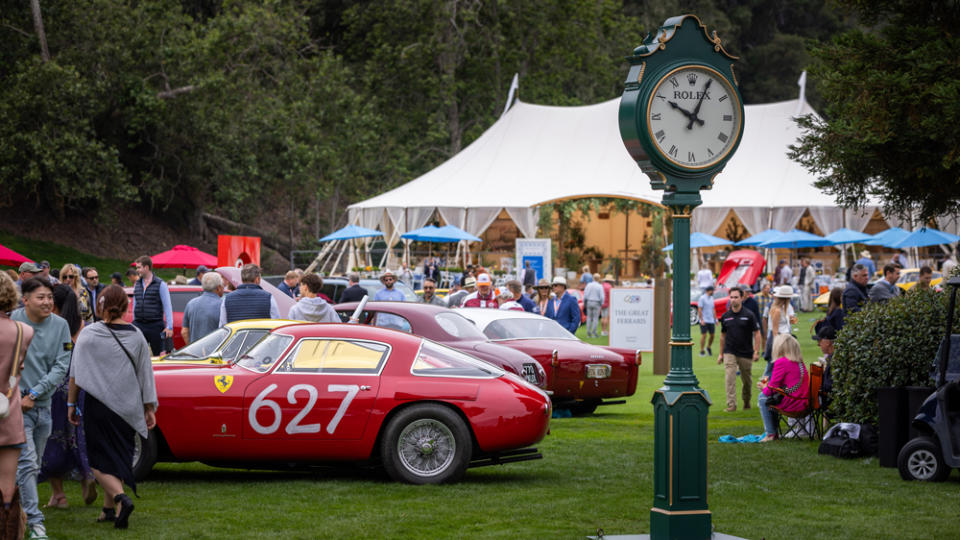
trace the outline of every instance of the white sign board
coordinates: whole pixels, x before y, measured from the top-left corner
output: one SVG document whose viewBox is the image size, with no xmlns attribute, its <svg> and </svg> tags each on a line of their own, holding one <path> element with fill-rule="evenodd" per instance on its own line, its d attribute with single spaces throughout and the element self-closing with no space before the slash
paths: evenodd
<svg viewBox="0 0 960 540">
<path fill-rule="evenodd" d="M 530 267 L 536 271 L 536 276 L 537 280 L 544 278 L 548 280 L 552 279 L 552 270 L 551 257 L 552 251 L 550 238 L 545 239 L 535 238 L 531 239 L 525 238 L 518 238 L 516 241 L 516 263 L 518 268 L 524 268 L 524 263 L 530 263 Z"/>
<path fill-rule="evenodd" d="M 610 293 L 610 333 L 609 346 L 636 349 L 646 352 L 653 351 L 654 315 L 654 290 L 650 288 L 613 288 Z"/>
</svg>

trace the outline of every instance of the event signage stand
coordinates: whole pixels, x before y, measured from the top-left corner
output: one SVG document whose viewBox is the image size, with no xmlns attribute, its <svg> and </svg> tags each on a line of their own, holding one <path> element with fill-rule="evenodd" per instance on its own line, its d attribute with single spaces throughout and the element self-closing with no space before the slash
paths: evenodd
<svg viewBox="0 0 960 540">
<path fill-rule="evenodd" d="M 670 342 L 670 369 L 663 386 L 654 393 L 654 500 L 649 519 L 652 539 L 704 539 L 712 537 L 711 515 L 707 502 L 707 414 L 711 403 L 707 392 L 701 388 L 692 368 L 692 342 L 689 316 L 690 214 L 701 203 L 700 190 L 708 189 L 737 149 L 743 130 L 743 108 L 733 64 L 736 58 L 725 51 L 715 31 L 711 34 L 695 15 L 683 15 L 667 19 L 654 36 L 650 35 L 634 50 L 619 109 L 619 127 L 625 147 L 651 181 L 652 188 L 665 191 L 661 203 L 672 211 L 674 252 L 672 336 Z"/>
</svg>

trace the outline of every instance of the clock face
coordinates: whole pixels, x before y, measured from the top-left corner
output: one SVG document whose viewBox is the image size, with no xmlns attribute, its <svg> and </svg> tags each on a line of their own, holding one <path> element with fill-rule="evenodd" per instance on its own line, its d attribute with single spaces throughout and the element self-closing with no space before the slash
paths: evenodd
<svg viewBox="0 0 960 540">
<path fill-rule="evenodd" d="M 673 70 L 659 80 L 650 96 L 647 109 L 647 133 L 663 158 L 684 169 L 695 170 L 707 168 L 723 160 L 735 145 L 740 134 L 742 121 L 741 114 L 742 110 L 737 93 L 725 77 L 715 70 L 702 66 L 689 66 Z"/>
</svg>

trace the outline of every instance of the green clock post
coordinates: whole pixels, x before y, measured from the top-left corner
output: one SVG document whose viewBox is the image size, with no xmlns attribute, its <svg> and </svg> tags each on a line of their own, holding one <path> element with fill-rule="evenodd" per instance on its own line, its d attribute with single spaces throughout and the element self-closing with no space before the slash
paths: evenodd
<svg viewBox="0 0 960 540">
<path fill-rule="evenodd" d="M 692 343 L 689 318 L 690 214 L 701 203 L 700 190 L 711 188 L 713 180 L 736 150 L 743 130 L 743 109 L 733 65 L 736 58 L 726 52 L 715 32 L 711 34 L 695 15 L 685 15 L 667 19 L 655 35 L 649 35 L 628 60 L 631 64 L 619 109 L 619 128 L 627 150 L 651 180 L 652 188 L 664 190 L 662 203 L 672 211 L 674 253 L 672 334 L 670 344 L 670 370 L 661 388 L 653 395 L 655 440 L 654 461 L 654 500 L 650 516 L 652 539 L 704 539 L 712 537 L 711 515 L 707 503 L 707 418 L 710 401 L 706 391 L 701 388 L 692 368 Z"/>
</svg>

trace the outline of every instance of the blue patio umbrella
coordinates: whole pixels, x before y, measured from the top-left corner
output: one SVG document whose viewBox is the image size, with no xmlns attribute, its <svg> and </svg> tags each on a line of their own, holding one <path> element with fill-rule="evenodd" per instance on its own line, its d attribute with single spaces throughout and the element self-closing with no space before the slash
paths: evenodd
<svg viewBox="0 0 960 540">
<path fill-rule="evenodd" d="M 837 245 L 855 243 L 862 243 L 873 238 L 875 236 L 845 228 L 841 228 L 824 237 L 825 239 L 830 241 L 832 245 Z"/>
<path fill-rule="evenodd" d="M 733 244 L 729 240 L 698 232 L 695 232 L 690 234 L 690 248 L 714 247 Z M 673 247 L 672 243 L 661 249 L 664 251 L 672 251 Z"/>
<path fill-rule="evenodd" d="M 440 243 L 452 243 L 464 240 L 471 241 L 481 241 L 481 239 L 462 230 L 452 225 L 446 225 L 443 227 L 438 227 L 432 225 L 413 230 L 401 235 L 402 238 L 417 241 Z"/>
<path fill-rule="evenodd" d="M 910 232 L 898 227 L 893 227 L 873 235 L 872 239 L 861 242 L 866 245 L 877 246 L 885 246 L 887 247 L 898 242 L 910 234 Z"/>
<path fill-rule="evenodd" d="M 348 225 L 318 240 L 320 242 L 326 242 L 340 240 L 345 240 L 368 237 L 383 236 L 382 232 L 354 225 Z"/>
<path fill-rule="evenodd" d="M 769 248 L 789 248 L 794 249 L 799 248 L 818 247 L 831 245 L 831 242 L 823 237 L 804 231 L 797 229 L 792 229 L 770 240 L 760 243 L 758 247 Z"/>
<path fill-rule="evenodd" d="M 931 228 L 921 228 L 911 233 L 892 245 L 888 246 L 894 248 L 921 247 L 942 244 L 951 244 L 960 241 L 960 236 L 955 235 Z"/>
<path fill-rule="evenodd" d="M 756 246 L 764 242 L 772 239 L 784 233 L 776 229 L 768 229 L 764 231 L 735 243 L 734 246 Z"/>
</svg>

